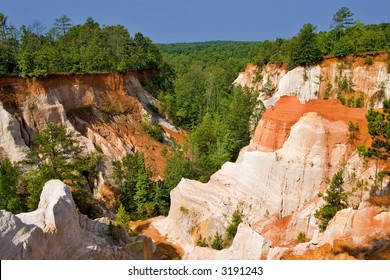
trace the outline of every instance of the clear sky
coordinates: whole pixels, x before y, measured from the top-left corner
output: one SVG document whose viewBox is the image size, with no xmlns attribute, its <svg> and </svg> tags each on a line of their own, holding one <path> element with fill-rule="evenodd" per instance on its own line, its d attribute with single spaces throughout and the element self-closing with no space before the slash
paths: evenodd
<svg viewBox="0 0 390 280">
<path fill-rule="evenodd" d="M 73 24 L 82 24 L 89 17 L 103 25 L 109 25 L 120 24 L 125 26 L 133 36 L 135 32 L 140 32 L 149 37 L 156 43 L 193 42 L 217 40 L 255 41 L 272 40 L 278 37 L 287 38 L 294 36 L 305 23 L 311 23 L 317 26 L 317 31 L 328 30 L 330 26 L 333 14 L 342 6 L 347 6 L 354 14 L 354 18 L 367 24 L 372 23 L 390 22 L 390 0 L 259 0 L 132 0 L 0 0 L 0 12 L 8 16 L 9 22 L 18 27 L 22 25 L 29 25 L 36 19 L 49 29 L 52 25 L 55 18 L 65 15 L 72 19 Z"/>
</svg>

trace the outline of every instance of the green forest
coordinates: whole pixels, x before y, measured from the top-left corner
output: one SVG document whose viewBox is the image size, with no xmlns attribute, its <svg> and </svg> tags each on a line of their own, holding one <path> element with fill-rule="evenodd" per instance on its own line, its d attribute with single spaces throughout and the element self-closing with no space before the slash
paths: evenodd
<svg viewBox="0 0 390 280">
<path fill-rule="evenodd" d="M 226 161 L 235 161 L 241 148 L 248 145 L 253 131 L 250 121 L 257 123 L 265 109 L 257 93 L 246 88 L 233 87 L 232 82 L 250 61 L 263 68 L 267 63 L 286 64 L 289 70 L 299 65 L 306 66 L 321 61 L 324 57 L 390 51 L 390 23 L 372 24 L 368 25 L 354 20 L 352 12 L 344 6 L 338 10 L 331 20 L 331 30 L 317 32 L 315 26 L 309 23 L 305 24 L 293 38 L 259 42 L 241 42 L 219 41 L 196 43 L 153 44 L 151 39 L 137 32 L 133 37 L 123 25 L 103 26 L 89 17 L 84 24 L 74 25 L 66 15 L 56 19 L 48 31 L 37 21 L 28 26 L 23 26 L 18 29 L 8 23 L 8 17 L 0 13 L 0 76 L 15 75 L 27 78 L 44 76 L 52 74 L 76 74 L 151 70 L 155 75 L 152 79 L 152 86 L 145 84 L 146 88 L 162 102 L 160 108 L 154 108 L 159 115 L 165 116 L 188 133 L 185 145 L 174 144 L 166 154 L 167 160 L 163 181 L 153 181 L 150 172 L 146 169 L 143 154 L 128 155 L 114 164 L 112 180 L 119 192 L 121 202 L 118 215 L 119 222 L 124 223 L 130 219 L 144 219 L 158 215 L 167 215 L 169 208 L 169 193 L 183 177 L 206 182 Z M 92 217 L 99 217 L 99 210 L 94 204 L 91 193 L 102 155 L 98 153 L 86 154 L 81 152 L 71 134 L 67 134 L 64 128 L 53 124 L 38 135 L 25 162 L 13 163 L 4 157 L 0 162 L 0 207 L 16 213 L 36 208 L 43 185 L 48 179 L 61 179 L 72 187 L 76 203 L 82 212 Z"/>
<path fill-rule="evenodd" d="M 390 23 L 369 24 L 367 25 L 354 19 L 354 15 L 350 9 L 346 7 L 341 7 L 333 16 L 331 23 L 331 30 L 316 32 L 316 26 L 310 23 L 305 24 L 299 31 L 297 35 L 290 39 L 283 38 L 279 38 L 274 41 L 264 41 L 260 44 L 252 49 L 250 53 L 250 58 L 251 62 L 261 67 L 269 63 L 274 63 L 279 65 L 286 63 L 288 69 L 292 69 L 298 66 L 305 66 L 313 64 L 320 61 L 326 57 L 342 57 L 351 54 L 370 54 L 390 50 Z"/>
<path fill-rule="evenodd" d="M 152 44 L 151 39 L 137 32 L 132 38 L 127 29 L 120 25 L 101 27 L 101 25 L 89 17 L 84 24 L 72 26 L 71 19 L 66 16 L 57 18 L 48 32 L 43 32 L 47 29 L 37 21 L 28 26 L 22 26 L 18 29 L 8 23 L 7 17 L 0 13 L 0 75 L 8 75 L 13 74 L 25 77 L 36 77 L 51 74 L 72 74 L 114 72 L 125 72 L 131 70 L 142 70 L 159 69 L 163 67 L 162 57 L 156 45 Z"/>
</svg>

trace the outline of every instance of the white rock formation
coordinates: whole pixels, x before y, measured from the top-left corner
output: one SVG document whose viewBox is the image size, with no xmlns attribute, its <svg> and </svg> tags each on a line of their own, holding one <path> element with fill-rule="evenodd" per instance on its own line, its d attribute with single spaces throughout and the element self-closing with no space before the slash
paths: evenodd
<svg viewBox="0 0 390 280">
<path fill-rule="evenodd" d="M 313 66 L 311 67 L 297 67 L 290 71 L 285 74 L 280 80 L 277 86 L 277 90 L 271 98 L 264 100 L 264 104 L 267 108 L 274 105 L 278 101 L 281 96 L 297 96 L 301 103 L 304 103 L 311 99 L 317 99 L 320 89 L 320 84 L 321 66 Z"/>
<path fill-rule="evenodd" d="M 153 247 L 151 240 L 142 236 L 137 239 L 128 239 L 126 244 L 118 247 L 108 240 L 108 219 L 91 220 L 78 212 L 68 186 L 58 180 L 51 180 L 45 184 L 41 196 L 39 205 L 36 211 L 14 215 L 6 211 L 0 210 L 0 259 L 143 259 L 151 254 Z"/>
<path fill-rule="evenodd" d="M 327 229 L 324 233 L 320 234 L 318 244 L 323 245 L 327 243 L 333 244 L 334 240 L 347 237 L 351 238 L 354 243 L 363 245 L 365 240 L 369 237 L 376 237 L 388 235 L 390 234 L 390 214 L 389 210 L 379 208 L 369 204 L 368 202 L 362 202 L 359 207 L 360 208 L 355 210 L 350 208 L 339 211 L 329 223 Z"/>
<path fill-rule="evenodd" d="M 0 143 L 1 153 L 5 153 L 11 161 L 15 162 L 24 159 L 26 154 L 30 149 L 26 146 L 21 134 L 21 129 L 19 123 L 15 117 L 4 109 L 3 105 L 0 101 Z"/>
<path fill-rule="evenodd" d="M 371 100 L 376 93 L 383 90 L 385 98 L 390 98 L 390 75 L 387 64 L 387 56 L 383 54 L 379 54 L 373 57 L 373 65 L 366 65 L 364 57 L 351 57 L 342 59 L 330 58 L 314 66 L 304 67 L 299 66 L 287 72 L 284 66 L 279 67 L 272 64 L 266 66 L 259 72 L 257 66 L 249 64 L 243 73 L 242 71 L 232 84 L 251 88 L 261 93 L 259 97 L 267 108 L 273 106 L 281 96 L 289 95 L 287 96 L 295 95 L 303 104 L 311 99 L 324 98 L 326 91 L 330 89 L 330 98 L 336 98 L 336 94 L 342 80 L 346 80 L 353 91 L 364 94 L 367 106 L 382 107 L 382 100 Z M 276 90 L 271 98 L 265 94 L 266 88 L 272 88 Z"/>
<path fill-rule="evenodd" d="M 261 255 L 268 251 L 268 245 L 263 237 L 256 232 L 246 223 L 241 223 L 238 228 L 237 233 L 230 247 L 219 251 L 204 247 L 195 247 L 193 251 L 190 252 L 183 258 L 186 259 L 192 260 L 197 259 L 201 260 L 203 259 L 226 260 L 256 260 L 260 259 Z"/>
<path fill-rule="evenodd" d="M 293 126 L 289 137 L 281 149 L 274 152 L 242 151 L 238 161 L 234 163 L 225 163 L 220 170 L 213 175 L 209 182 L 205 184 L 190 180 L 183 179 L 171 193 L 171 206 L 168 218 L 154 222 L 154 226 L 164 235 L 167 235 L 171 241 L 175 242 L 182 247 L 188 253 L 192 251 L 195 243 L 193 234 L 196 230 L 204 237 L 213 236 L 216 231 L 223 233 L 230 222 L 233 212 L 238 208 L 243 212 L 246 222 L 253 224 L 271 214 L 277 213 L 282 218 L 303 208 L 307 203 L 316 198 L 325 179 L 337 169 L 343 158 L 347 146 L 342 141 L 333 146 L 329 146 L 329 136 L 333 139 L 344 139 L 347 132 L 347 125 L 342 121 L 335 122 L 325 119 L 314 113 L 307 113 Z M 308 221 L 307 215 L 301 218 Z"/>
</svg>

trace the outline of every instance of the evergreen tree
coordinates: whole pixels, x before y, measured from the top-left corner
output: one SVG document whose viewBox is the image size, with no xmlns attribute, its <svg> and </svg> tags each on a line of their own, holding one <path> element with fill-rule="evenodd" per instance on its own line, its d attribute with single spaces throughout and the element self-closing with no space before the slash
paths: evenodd
<svg viewBox="0 0 390 280">
<path fill-rule="evenodd" d="M 319 195 L 327 203 L 314 213 L 318 221 L 317 222 L 321 231 L 325 230 L 330 220 L 335 216 L 337 212 L 343 209 L 348 207 L 347 200 L 348 196 L 346 192 L 344 191 L 343 186 L 344 183 L 342 171 L 337 171 L 333 176 L 326 191 L 326 193 L 324 196 L 321 192 Z"/>
<path fill-rule="evenodd" d="M 123 205 L 124 204 L 120 204 L 120 205 L 117 212 L 116 221 L 120 224 L 124 226 L 128 231 L 129 229 L 130 215 L 127 213 Z"/>
<path fill-rule="evenodd" d="M 72 26 L 71 19 L 65 15 L 55 19 L 55 21 L 53 25 L 53 29 L 57 32 L 63 36 L 69 31 Z"/>
<path fill-rule="evenodd" d="M 218 230 L 215 234 L 214 238 L 211 245 L 212 249 L 218 250 L 222 250 L 224 245 L 224 243 L 222 237 L 218 232 Z"/>
<path fill-rule="evenodd" d="M 134 155 L 129 153 L 123 157 L 121 161 L 114 162 L 113 171 L 114 180 L 120 191 L 120 199 L 123 206 L 128 213 L 132 213 L 136 211 L 137 207 L 135 203 L 133 198 L 135 194 L 136 189 L 135 188 L 135 181 L 134 179 L 136 175 L 137 171 L 136 166 L 137 168 L 137 158 L 141 155 L 137 153 Z"/>
<path fill-rule="evenodd" d="M 168 157 L 166 162 L 166 166 L 164 170 L 164 184 L 168 187 L 169 191 L 175 187 L 176 187 L 182 178 L 186 178 L 193 179 L 193 173 L 191 169 L 191 165 L 193 164 L 190 160 L 182 150 L 175 150 L 172 156 Z"/>
<path fill-rule="evenodd" d="M 136 163 L 136 167 L 137 171 L 134 178 L 135 182 L 135 192 L 133 198 L 135 204 L 137 208 L 136 209 L 137 214 L 141 217 L 151 216 L 154 211 L 153 201 L 151 193 L 151 182 L 149 181 L 149 177 L 145 167 L 144 157 L 142 153 L 137 159 Z"/>
<path fill-rule="evenodd" d="M 378 194 L 382 195 L 381 190 L 378 193 L 378 174 L 380 173 L 388 175 L 390 173 L 386 170 L 378 172 L 378 164 L 379 160 L 386 161 L 390 156 L 390 100 L 388 99 L 383 101 L 383 111 L 377 111 L 371 108 L 366 116 L 368 123 L 368 131 L 372 139 L 371 147 L 367 148 L 363 146 L 357 147 L 360 155 L 365 157 L 374 158 L 375 160 L 375 175 L 374 184 L 371 189 L 370 194 L 371 198 Z"/>
<path fill-rule="evenodd" d="M 232 149 L 233 145 L 233 141 L 230 133 L 227 129 L 225 124 L 218 115 L 213 118 L 211 114 L 207 113 L 195 131 L 190 135 L 193 150 L 195 166 L 195 172 L 199 175 L 198 179 L 203 182 L 206 182 L 213 173 L 220 168 L 221 165 L 230 159 Z"/>
<path fill-rule="evenodd" d="M 243 214 L 240 210 L 236 209 L 233 213 L 231 222 L 229 226 L 228 226 L 226 230 L 227 236 L 227 240 L 230 242 L 232 242 L 237 233 L 238 227 L 241 222 L 242 222 L 243 218 Z"/>
<path fill-rule="evenodd" d="M 23 200 L 19 194 L 17 188 L 18 179 L 20 175 L 20 171 L 17 165 L 12 163 L 7 157 L 0 159 L 0 209 L 6 210 L 11 212 L 17 214 L 25 210 L 25 206 Z"/>
<path fill-rule="evenodd" d="M 28 155 L 28 162 L 32 164 L 36 165 L 40 168 L 46 168 L 48 173 L 52 174 L 56 178 L 62 180 L 73 177 L 71 173 L 74 167 L 71 161 L 80 156 L 82 150 L 80 146 L 78 146 L 76 141 L 73 136 L 75 133 L 66 131 L 65 127 L 53 123 L 49 123 L 46 129 L 37 135 L 34 144 L 34 148 Z"/>
<path fill-rule="evenodd" d="M 233 90 L 229 103 L 228 110 L 226 114 L 226 122 L 227 128 L 230 132 L 233 144 L 230 160 L 235 160 L 241 148 L 249 144 L 250 139 L 251 135 L 250 130 L 250 125 L 251 117 L 253 117 L 252 122 L 253 120 L 256 126 L 262 115 L 265 110 L 265 108 L 261 101 L 262 100 L 257 100 L 258 94 L 256 94 L 252 91 L 247 88 L 235 87 Z"/>
<path fill-rule="evenodd" d="M 120 191 L 120 199 L 124 209 L 129 213 L 132 219 L 143 219 L 162 214 L 166 214 L 169 208 L 169 193 L 170 189 L 166 188 L 165 184 L 161 181 L 153 182 L 150 177 L 150 175 L 145 166 L 144 155 L 141 153 L 137 153 L 133 155 L 128 153 L 121 161 L 114 162 L 114 180 Z"/>
<path fill-rule="evenodd" d="M 32 151 L 28 153 L 26 163 L 37 167 L 28 171 L 26 175 L 26 181 L 30 195 L 28 202 L 29 209 L 32 210 L 36 209 L 42 189 L 46 181 L 53 179 L 66 180 L 72 180 L 71 181 L 79 180 L 73 172 L 75 168 L 73 164 L 72 160 L 77 158 L 81 152 L 81 148 L 77 145 L 72 132 L 68 133 L 64 127 L 51 123 L 42 132 L 37 135 L 34 144 Z"/>
<path fill-rule="evenodd" d="M 344 29 L 349 26 L 353 24 L 354 22 L 353 18 L 353 14 L 348 7 L 341 7 L 333 16 L 332 21 L 333 19 L 332 26 L 336 29 Z"/>
<path fill-rule="evenodd" d="M 97 167 L 100 157 L 95 154 L 82 154 L 82 149 L 73 136 L 73 132 L 67 132 L 63 126 L 50 123 L 44 130 L 37 135 L 33 145 L 32 151 L 28 153 L 25 163 L 33 167 L 25 175 L 23 179 L 29 193 L 28 202 L 28 206 L 30 210 L 35 210 L 38 205 L 41 192 L 44 185 L 48 180 L 54 179 L 58 179 L 63 181 L 71 187 L 74 199 L 80 211 L 84 214 L 94 217 L 98 216 L 97 209 L 94 205 L 91 192 L 87 191 L 86 186 L 93 187 L 93 180 L 97 178 Z"/>
</svg>

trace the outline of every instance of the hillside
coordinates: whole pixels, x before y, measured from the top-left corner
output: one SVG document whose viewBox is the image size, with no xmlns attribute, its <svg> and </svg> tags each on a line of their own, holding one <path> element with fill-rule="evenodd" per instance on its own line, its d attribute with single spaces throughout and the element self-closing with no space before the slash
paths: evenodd
<svg viewBox="0 0 390 280">
<path fill-rule="evenodd" d="M 372 164 L 364 165 L 355 148 L 356 144 L 370 145 L 370 137 L 363 129 L 368 125 L 365 117 L 367 110 L 358 108 L 352 109 L 344 107 L 339 101 L 313 100 L 303 105 L 294 97 L 281 97 L 275 106 L 264 114 L 257 127 L 255 137 L 249 146 L 242 150 L 236 163 L 225 163 L 219 171 L 213 174 L 209 182 L 205 184 L 190 180 L 183 179 L 170 195 L 172 203 L 168 217 L 154 222 L 153 225 L 173 242 L 184 249 L 186 253 L 184 258 L 193 259 L 275 259 L 286 258 L 285 253 L 303 258 L 329 258 L 333 259 L 346 258 L 364 258 L 369 256 L 364 255 L 357 256 L 354 252 L 360 246 L 366 246 L 367 254 L 376 251 L 369 246 L 373 240 L 381 240 L 388 245 L 388 234 L 389 210 L 388 205 L 380 205 L 364 202 L 368 197 L 368 192 L 364 191 L 362 196 L 350 204 L 355 206 L 337 214 L 325 232 L 320 232 L 316 223 L 315 212 L 323 203 L 317 194 L 326 190 L 326 179 L 341 169 L 345 180 L 344 189 L 352 190 L 358 180 L 370 181 L 376 170 Z M 227 240 L 226 231 L 231 223 L 233 214 L 237 209 L 242 214 L 243 220 L 231 245 L 221 251 L 217 251 L 197 246 L 199 238 L 203 238 L 210 245 L 217 233 L 221 234 L 223 239 Z M 362 129 L 359 138 L 361 142 L 352 144 L 348 139 L 348 125 L 350 121 L 357 122 Z M 330 246 L 327 250 L 317 252 L 315 257 L 308 252 L 322 246 Z M 297 245 L 297 238 L 301 233 L 304 238 L 303 243 Z M 335 247 L 337 242 L 344 242 L 345 247 Z M 357 242 L 364 237 L 365 243 Z M 389 250 L 387 245 L 382 250 Z"/>
<path fill-rule="evenodd" d="M 0 78 L 0 98 L 4 117 L 2 147 L 7 156 L 14 160 L 21 160 L 24 156 L 23 152 L 30 148 L 36 134 L 42 131 L 51 122 L 65 125 L 67 129 L 77 131 L 78 138 L 86 145 L 89 150 L 95 150 L 97 146 L 106 157 L 106 159 L 111 161 L 120 159 L 129 152 L 143 152 L 148 165 L 153 166 L 156 176 L 162 176 L 164 162 L 160 154 L 164 144 L 150 137 L 143 129 L 141 125 L 142 121 L 150 122 L 153 117 L 168 131 L 179 132 L 165 120 L 151 112 L 148 106 L 158 106 L 158 101 L 142 87 L 141 81 L 146 82 L 150 77 L 147 72 L 130 72 L 126 74 L 63 75 L 51 76 L 37 79 L 5 78 Z M 9 133 L 14 134 L 14 138 L 9 139 L 5 138 Z M 13 152 L 20 149 L 21 153 Z"/>
</svg>

